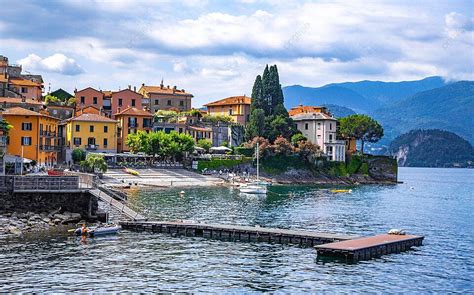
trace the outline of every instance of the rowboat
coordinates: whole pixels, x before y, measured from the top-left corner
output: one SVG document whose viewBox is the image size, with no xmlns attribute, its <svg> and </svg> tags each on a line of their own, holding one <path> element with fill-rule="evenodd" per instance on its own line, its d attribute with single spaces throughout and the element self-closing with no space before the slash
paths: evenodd
<svg viewBox="0 0 474 295">
<path fill-rule="evenodd" d="M 87 232 L 83 233 L 82 228 L 78 228 L 75 230 L 75 234 L 78 235 L 86 235 L 90 237 L 100 236 L 104 235 L 117 234 L 120 229 L 122 229 L 118 226 L 114 225 L 115 226 L 97 227 L 92 227 L 88 228 Z"/>
<path fill-rule="evenodd" d="M 61 169 L 54 168 L 52 169 L 47 170 L 47 174 L 50 176 L 62 176 L 64 175 L 64 171 L 65 170 Z"/>
</svg>

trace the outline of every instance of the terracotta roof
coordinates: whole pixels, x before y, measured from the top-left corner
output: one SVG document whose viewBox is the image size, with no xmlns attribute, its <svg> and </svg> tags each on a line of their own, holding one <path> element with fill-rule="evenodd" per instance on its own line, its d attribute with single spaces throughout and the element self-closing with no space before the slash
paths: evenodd
<svg viewBox="0 0 474 295">
<path fill-rule="evenodd" d="M 25 101 L 22 101 L 22 98 L 4 97 L 0 97 L 0 104 L 3 104 L 4 102 L 9 103 L 14 103 L 21 104 L 23 103 L 37 105 L 42 105 L 42 102 L 30 99 L 25 99 Z"/>
<path fill-rule="evenodd" d="M 291 117 L 294 121 L 307 120 L 332 120 L 336 121 L 337 120 L 333 117 L 325 113 L 322 113 L 315 112 L 311 113 L 299 113 L 291 116 Z"/>
<path fill-rule="evenodd" d="M 41 84 L 39 83 L 34 82 L 26 79 L 16 78 L 11 78 L 8 82 L 14 85 L 25 86 L 30 86 L 41 87 Z"/>
<path fill-rule="evenodd" d="M 73 91 L 76 93 L 78 93 L 88 89 L 91 89 L 97 92 L 102 93 L 102 92 L 92 87 L 86 87 L 86 88 L 79 90 Z"/>
<path fill-rule="evenodd" d="M 292 116 L 301 113 L 328 113 L 326 107 L 318 106 L 307 106 L 299 105 L 299 106 L 291 108 L 288 112 L 290 116 Z"/>
<path fill-rule="evenodd" d="M 140 92 L 144 91 L 144 96 L 148 98 L 148 93 L 162 94 L 177 95 L 185 96 L 189 96 L 193 97 L 192 93 L 188 93 L 182 89 L 175 89 L 166 87 L 156 86 L 144 86 L 142 85 L 139 91 Z"/>
<path fill-rule="evenodd" d="M 153 117 L 153 115 L 149 112 L 145 110 L 138 109 L 134 107 L 129 107 L 118 113 L 114 114 L 116 116 L 121 115 L 125 115 L 142 116 L 146 116 Z"/>
<path fill-rule="evenodd" d="M 206 106 L 219 106 L 232 105 L 241 104 L 250 105 L 251 103 L 251 98 L 246 96 L 231 96 L 233 97 L 229 97 L 216 101 L 203 105 Z"/>
<path fill-rule="evenodd" d="M 19 107 L 13 107 L 7 109 L 0 114 L 5 115 L 10 115 L 15 116 L 13 115 L 30 116 L 39 116 L 51 118 L 59 121 L 59 119 L 54 117 L 53 117 L 43 114 L 33 111 Z"/>
<path fill-rule="evenodd" d="M 103 116 L 96 114 L 91 114 L 85 113 L 76 117 L 68 119 L 68 120 L 65 121 L 75 121 L 94 122 L 107 122 L 116 123 L 117 121 L 104 116 Z"/>
</svg>

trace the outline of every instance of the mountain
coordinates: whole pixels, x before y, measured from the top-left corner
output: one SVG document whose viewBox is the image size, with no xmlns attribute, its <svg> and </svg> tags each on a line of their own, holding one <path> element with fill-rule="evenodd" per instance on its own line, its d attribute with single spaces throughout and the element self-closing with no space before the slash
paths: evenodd
<svg viewBox="0 0 474 295">
<path fill-rule="evenodd" d="M 418 167 L 474 167 L 474 147 L 467 141 L 454 133 L 436 129 L 434 130 L 413 130 L 396 138 L 390 145 L 390 150 L 393 155 L 396 155 L 399 166 Z"/>
<path fill-rule="evenodd" d="M 285 107 L 290 108 L 300 104 L 311 105 L 334 104 L 350 108 L 358 112 L 365 113 L 371 112 L 376 109 L 407 98 L 419 92 L 441 87 L 447 85 L 441 77 L 436 76 L 426 78 L 421 80 L 396 82 L 368 81 L 351 82 L 335 83 L 316 88 L 297 85 L 283 87 L 283 91 L 285 98 Z"/>
<path fill-rule="evenodd" d="M 354 91 L 344 87 L 336 86 L 314 88 L 297 85 L 283 87 L 283 92 L 285 99 L 285 107 L 289 109 L 300 104 L 305 105 L 316 105 L 331 104 L 338 105 L 350 108 L 358 112 L 366 112 L 374 110 L 381 106 L 380 102 L 374 99 L 367 98 Z"/>
<path fill-rule="evenodd" d="M 441 87 L 446 85 L 446 83 L 440 76 L 435 76 L 431 77 L 428 77 L 421 80 L 409 81 L 393 82 L 371 81 L 349 82 L 329 84 L 325 87 L 336 86 L 343 87 L 352 90 L 365 97 L 376 100 L 384 104 L 388 104 L 405 99 L 419 92 Z"/>
<path fill-rule="evenodd" d="M 387 138 L 394 138 L 395 136 L 413 129 L 426 129 L 436 128 L 454 132 L 473 143 L 474 139 L 472 130 L 474 125 L 474 81 L 461 81 L 438 88 L 418 93 L 406 99 L 375 111 L 371 115 L 383 125 Z"/>
<path fill-rule="evenodd" d="M 337 105 L 331 104 L 323 104 L 322 106 L 326 107 L 329 111 L 335 118 L 339 118 L 346 117 L 350 115 L 356 114 L 357 113 L 353 110 L 349 108 Z"/>
</svg>

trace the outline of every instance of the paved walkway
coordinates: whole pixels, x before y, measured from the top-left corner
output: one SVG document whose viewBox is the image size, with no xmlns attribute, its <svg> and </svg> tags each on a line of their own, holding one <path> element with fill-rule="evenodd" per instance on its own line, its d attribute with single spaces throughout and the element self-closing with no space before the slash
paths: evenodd
<svg viewBox="0 0 474 295">
<path fill-rule="evenodd" d="M 126 173 L 120 169 L 109 169 L 104 175 L 103 181 L 108 185 L 115 186 L 134 184 L 165 187 L 206 186 L 212 186 L 222 184 L 223 180 L 213 176 L 203 175 L 184 169 L 156 169 L 151 168 L 147 169 L 133 169 L 140 173 L 136 176 Z"/>
</svg>

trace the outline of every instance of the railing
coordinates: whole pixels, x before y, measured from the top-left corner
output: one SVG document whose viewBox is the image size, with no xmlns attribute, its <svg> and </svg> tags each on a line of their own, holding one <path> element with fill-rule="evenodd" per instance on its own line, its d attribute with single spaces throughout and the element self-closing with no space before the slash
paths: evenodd
<svg viewBox="0 0 474 295">
<path fill-rule="evenodd" d="M 61 147 L 57 146 L 44 145 L 40 145 L 40 150 L 45 151 L 60 151 L 61 149 Z"/>
<path fill-rule="evenodd" d="M 13 179 L 13 192 L 30 191 L 51 191 L 74 190 L 79 190 L 80 187 L 79 182 L 79 177 L 75 176 L 15 176 Z"/>
<path fill-rule="evenodd" d="M 56 132 L 52 132 L 48 131 L 40 130 L 40 136 L 52 137 L 56 137 L 57 133 Z"/>
</svg>

